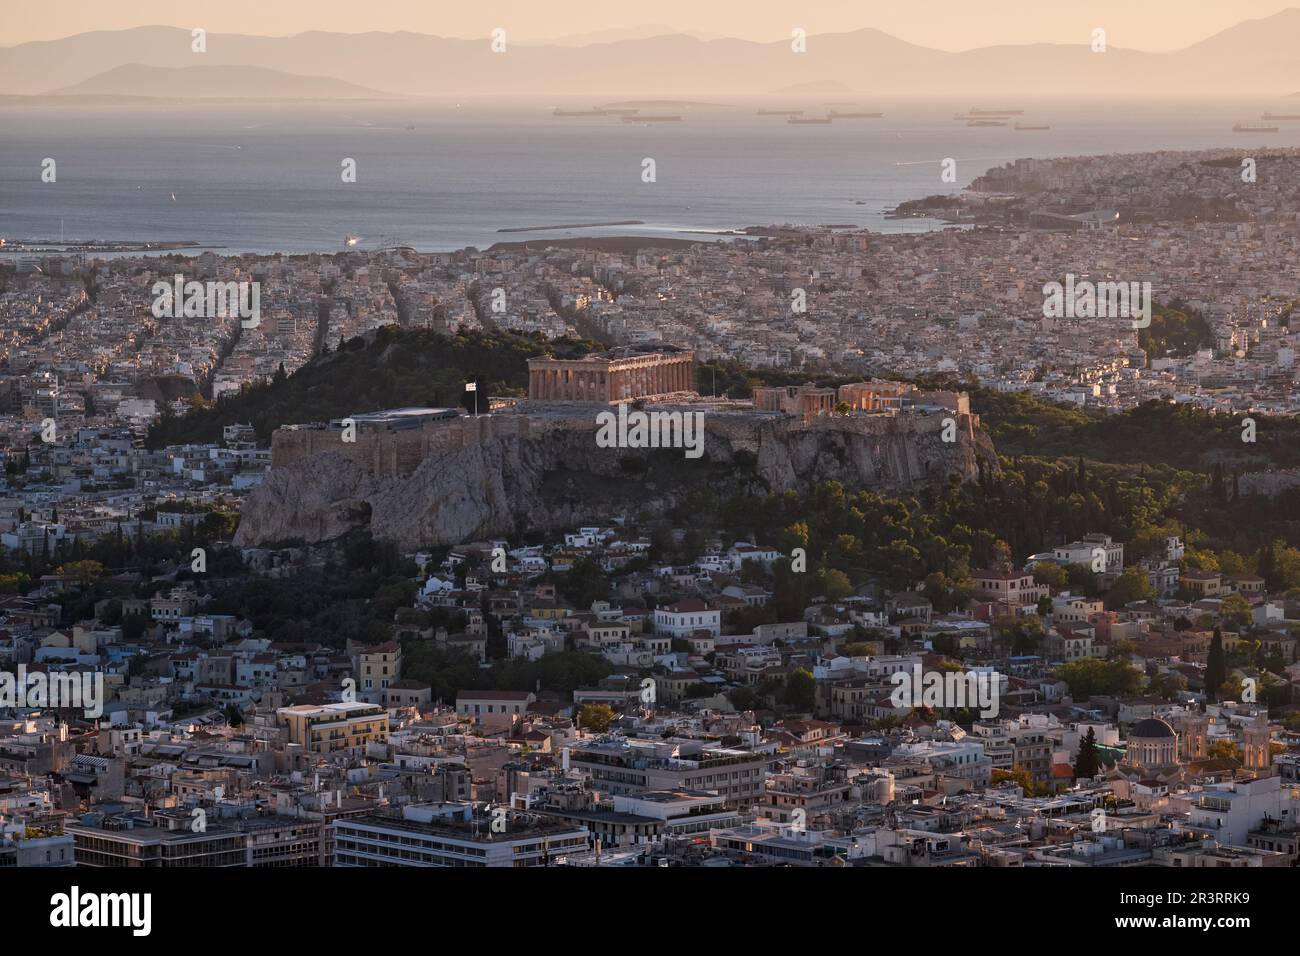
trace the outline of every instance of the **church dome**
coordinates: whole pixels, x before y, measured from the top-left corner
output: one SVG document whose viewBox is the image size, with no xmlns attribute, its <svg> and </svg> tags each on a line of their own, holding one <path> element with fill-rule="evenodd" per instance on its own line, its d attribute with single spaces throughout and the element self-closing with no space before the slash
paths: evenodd
<svg viewBox="0 0 1300 956">
<path fill-rule="evenodd" d="M 1169 723 L 1159 718 L 1147 718 L 1136 723 L 1129 730 L 1128 737 L 1135 737 L 1147 739 L 1170 738 L 1175 737 L 1175 732 Z"/>
</svg>

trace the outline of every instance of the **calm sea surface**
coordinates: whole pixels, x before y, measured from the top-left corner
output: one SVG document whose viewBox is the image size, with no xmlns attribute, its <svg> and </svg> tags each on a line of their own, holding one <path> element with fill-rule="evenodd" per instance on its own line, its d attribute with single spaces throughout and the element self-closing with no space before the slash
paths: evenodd
<svg viewBox="0 0 1300 956">
<path fill-rule="evenodd" d="M 504 241 L 578 235 L 692 235 L 693 230 L 724 230 L 771 222 L 855 224 L 885 231 L 931 228 L 934 222 L 885 220 L 883 213 L 900 201 L 960 188 L 988 168 L 1021 157 L 1234 147 L 1300 146 L 1300 121 L 1281 121 L 1279 134 L 1233 134 L 1233 122 L 1258 122 L 1261 111 L 1300 113 L 1300 99 L 1196 104 L 856 100 L 833 108 L 884 111 L 882 120 L 839 120 L 828 126 L 787 124 L 783 116 L 756 116 L 757 108 L 798 108 L 819 116 L 836 97 L 823 95 L 798 103 L 757 101 L 716 108 L 645 107 L 642 112 L 682 114 L 684 122 L 653 125 L 623 123 L 617 118 L 554 118 L 551 103 L 285 106 L 178 108 L 0 108 L 0 238 L 70 239 L 194 241 L 231 251 L 336 252 L 347 234 L 359 235 L 361 249 L 394 242 L 437 251 Z M 1025 109 L 1021 122 L 1052 125 L 1047 131 L 968 127 L 952 117 L 973 107 Z M 645 225 L 502 233 L 499 229 L 638 219 Z M 939 165 L 946 156 L 957 159 L 958 183 L 942 184 Z M 57 183 L 40 182 L 43 158 L 57 161 Z M 357 183 L 340 181 L 344 157 L 357 160 Z M 657 182 L 642 182 L 643 159 L 655 159 Z M 559 103 L 570 110 L 594 103 Z"/>
</svg>

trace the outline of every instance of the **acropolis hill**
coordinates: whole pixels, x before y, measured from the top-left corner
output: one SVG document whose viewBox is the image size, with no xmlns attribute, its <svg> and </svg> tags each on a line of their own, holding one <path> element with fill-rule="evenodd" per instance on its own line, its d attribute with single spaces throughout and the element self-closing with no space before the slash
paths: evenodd
<svg viewBox="0 0 1300 956">
<path fill-rule="evenodd" d="M 272 471 L 248 500 L 234 541 L 244 547 L 293 540 L 322 542 L 359 526 L 409 549 L 571 525 L 605 515 L 666 510 L 700 483 L 753 495 L 808 489 L 821 480 L 838 480 L 849 489 L 905 490 L 955 474 L 967 479 L 997 467 L 994 449 L 963 393 L 925 393 L 894 382 L 861 383 L 830 389 L 807 386 L 756 389 L 753 402 L 703 398 L 689 388 L 694 380 L 693 358 L 687 351 L 622 351 L 576 360 L 530 360 L 530 398 L 476 417 L 455 409 L 397 409 L 323 423 L 283 427 L 273 434 Z M 686 461 L 679 449 L 601 448 L 596 444 L 596 413 L 623 401 L 648 411 L 703 412 L 704 457 Z"/>
</svg>

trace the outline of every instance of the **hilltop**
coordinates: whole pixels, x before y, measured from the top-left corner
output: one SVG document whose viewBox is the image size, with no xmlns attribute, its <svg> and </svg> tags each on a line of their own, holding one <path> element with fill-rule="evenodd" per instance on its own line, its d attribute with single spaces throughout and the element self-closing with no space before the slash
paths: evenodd
<svg viewBox="0 0 1300 956">
<path fill-rule="evenodd" d="M 565 340 L 548 342 L 541 337 L 501 332 L 464 332 L 452 335 L 385 325 L 367 337 L 358 337 L 342 344 L 337 350 L 322 352 L 295 372 L 213 402 L 196 403 L 186 416 L 162 418 L 150 431 L 146 443 L 151 449 L 171 444 L 219 442 L 223 426 L 240 423 L 253 425 L 260 439 L 268 442 L 275 429 L 283 425 L 340 418 L 353 413 L 408 406 L 473 408 L 473 395 L 465 393 L 465 382 L 477 382 L 480 407 L 485 409 L 490 396 L 515 396 L 523 394 L 527 385 L 527 358 L 549 354 L 567 358 L 578 357 L 592 350 L 594 343 Z"/>
</svg>

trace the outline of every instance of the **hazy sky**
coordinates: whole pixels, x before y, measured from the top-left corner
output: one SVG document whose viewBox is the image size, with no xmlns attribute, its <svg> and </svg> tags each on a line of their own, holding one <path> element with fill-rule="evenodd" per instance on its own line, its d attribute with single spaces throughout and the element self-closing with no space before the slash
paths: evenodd
<svg viewBox="0 0 1300 956">
<path fill-rule="evenodd" d="M 517 43 L 654 23 L 680 29 L 760 40 L 787 39 L 795 25 L 814 33 L 874 27 L 917 44 L 951 50 L 990 45 L 1035 42 L 1086 42 L 1093 27 L 1105 27 L 1112 46 L 1152 50 L 1178 49 L 1243 20 L 1270 15 L 1295 4 L 1271 0 L 797 0 L 458 0 L 97 0 L 2 0 L 5 9 L 0 17 L 0 45 L 55 38 L 86 31 L 159 24 L 234 33 L 285 35 L 314 29 L 345 32 L 405 30 L 446 36 L 481 37 L 501 25 Z"/>
</svg>

